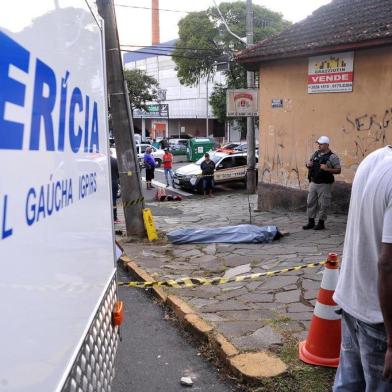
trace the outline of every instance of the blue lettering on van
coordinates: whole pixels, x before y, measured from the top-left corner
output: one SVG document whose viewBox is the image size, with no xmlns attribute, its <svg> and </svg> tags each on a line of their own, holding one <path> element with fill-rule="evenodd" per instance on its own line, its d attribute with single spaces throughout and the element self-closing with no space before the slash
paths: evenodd
<svg viewBox="0 0 392 392">
<path fill-rule="evenodd" d="M 45 129 L 46 143 L 46 147 L 48 151 L 55 151 L 52 113 L 55 105 L 56 95 L 56 79 L 55 74 L 51 68 L 37 58 L 36 67 L 34 89 L 33 103 L 31 124 L 30 145 L 30 150 L 39 150 L 40 140 L 41 120 L 42 118 Z M 45 85 L 48 89 L 46 97 L 44 91 Z"/>
<path fill-rule="evenodd" d="M 31 187 L 27 193 L 25 207 L 25 216 L 27 225 L 30 226 L 50 216 L 54 213 L 73 204 L 73 187 L 72 178 L 70 178 L 54 181 L 51 174 L 49 183 L 38 187 Z"/>
<path fill-rule="evenodd" d="M 6 195 L 4 195 L 3 202 L 2 220 L 1 231 L 1 239 L 4 239 L 10 236 L 12 236 L 13 232 L 13 228 L 7 226 L 7 214 L 8 196 Z"/>
<path fill-rule="evenodd" d="M 79 109 L 79 113 L 83 111 L 83 105 L 82 94 L 79 88 L 75 87 L 72 93 L 70 105 L 69 128 L 69 136 L 71 148 L 74 153 L 78 152 L 79 150 L 83 134 L 82 128 L 78 125 L 78 130 L 75 134 L 75 115 L 76 105 Z"/>
<path fill-rule="evenodd" d="M 4 33 L 0 31 L 0 93 L 0 150 L 19 150 L 28 149 L 32 151 L 43 149 L 47 151 L 62 151 L 69 149 L 76 154 L 81 150 L 88 153 L 99 152 L 99 129 L 98 104 L 94 101 L 77 86 L 70 88 L 71 73 L 66 69 L 63 77 L 59 77 L 53 68 L 38 58 L 34 58 L 35 68 L 34 75 L 29 74 L 29 64 L 33 62 L 32 55 L 29 51 Z M 13 78 L 9 73 L 12 66 L 32 77 L 33 90 L 31 98 L 32 104 L 31 112 L 23 116 L 21 120 L 7 118 L 7 105 L 11 104 L 27 109 L 26 85 L 22 82 Z M 31 117 L 30 129 L 26 128 L 27 123 L 24 119 Z M 75 120 L 84 117 L 83 127 Z M 24 136 L 25 132 L 29 133 L 26 140 Z M 68 93 L 72 94 L 68 103 Z M 58 117 L 58 121 L 54 122 L 54 117 Z M 24 147 L 24 140 L 29 143 Z"/>
<path fill-rule="evenodd" d="M 9 69 L 11 65 L 21 70 L 27 74 L 29 70 L 29 65 L 30 53 L 20 45 L 0 31 L 0 49 L 1 53 L 0 60 L 0 143 L 0 149 L 7 149 L 18 150 L 22 149 L 23 141 L 23 135 L 24 123 L 10 121 L 5 119 L 5 111 L 7 102 L 20 106 L 25 106 L 25 96 L 26 88 L 24 84 L 9 77 Z"/>
</svg>

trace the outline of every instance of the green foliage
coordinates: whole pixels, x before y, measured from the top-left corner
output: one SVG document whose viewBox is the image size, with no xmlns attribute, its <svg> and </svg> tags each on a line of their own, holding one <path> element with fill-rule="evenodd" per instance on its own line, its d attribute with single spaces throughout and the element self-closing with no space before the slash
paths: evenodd
<svg viewBox="0 0 392 392">
<path fill-rule="evenodd" d="M 227 31 L 215 7 L 211 7 L 205 11 L 193 12 L 179 21 L 179 36 L 173 56 L 176 66 L 177 74 L 182 84 L 191 86 L 197 84 L 201 78 L 211 75 L 214 71 L 214 64 L 223 56 L 232 57 L 233 52 L 246 48 L 245 44 L 234 37 Z M 264 6 L 254 5 L 254 38 L 255 42 L 262 40 L 269 36 L 282 30 L 290 24 L 282 18 L 282 14 L 268 10 Z M 242 1 L 220 3 L 219 7 L 231 31 L 241 37 L 246 37 L 246 3 Z"/>
<path fill-rule="evenodd" d="M 201 78 L 205 77 L 211 73 L 213 69 L 215 60 L 223 52 L 218 47 L 214 40 L 219 36 L 219 32 L 217 28 L 211 20 L 207 11 L 193 12 L 189 14 L 179 22 L 179 38 L 176 43 L 176 48 L 173 53 L 173 57 L 176 64 L 177 75 L 181 83 L 185 85 L 196 85 Z"/>
<path fill-rule="evenodd" d="M 215 7 L 211 7 L 205 11 L 190 13 L 179 22 L 179 36 L 173 56 L 176 66 L 177 76 L 182 84 L 190 86 L 195 85 L 203 78 L 213 74 L 216 62 L 221 61 L 222 57 L 232 58 L 234 52 L 245 48 L 245 44 L 234 37 L 228 32 Z M 246 88 L 246 69 L 241 65 L 231 61 L 229 70 L 225 72 L 227 80 L 226 85 L 216 84 L 210 98 L 210 102 L 215 116 L 222 122 L 227 121 L 226 112 L 226 88 Z M 291 24 L 284 20 L 281 14 L 269 10 L 263 6 L 253 5 L 254 19 L 254 42 L 260 41 L 283 30 Z M 231 31 L 240 37 L 246 37 L 246 3 L 242 1 L 220 3 L 219 7 Z M 246 123 L 243 119 L 236 119 L 244 128 Z"/>
<path fill-rule="evenodd" d="M 131 105 L 133 109 L 146 109 L 146 102 L 153 101 L 157 99 L 157 92 L 159 83 L 156 79 L 146 74 L 146 72 L 138 69 L 134 69 L 130 70 L 124 70 L 124 76 L 126 81 Z"/>
</svg>

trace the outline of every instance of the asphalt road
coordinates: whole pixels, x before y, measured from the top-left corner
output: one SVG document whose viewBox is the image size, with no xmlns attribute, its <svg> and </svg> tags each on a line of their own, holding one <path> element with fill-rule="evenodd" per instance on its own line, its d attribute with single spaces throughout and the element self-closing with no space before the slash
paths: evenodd
<svg viewBox="0 0 392 392">
<path fill-rule="evenodd" d="M 125 319 L 121 332 L 122 336 L 116 360 L 116 375 L 112 387 L 112 392 L 182 392 L 187 389 L 206 392 L 223 392 L 238 391 L 235 386 L 230 384 L 221 377 L 217 369 L 210 363 L 198 354 L 198 350 L 192 342 L 188 341 L 178 324 L 166 318 L 164 309 L 153 301 L 153 297 L 149 296 L 144 290 L 120 287 L 120 298 L 125 301 L 126 308 Z M 194 384 L 192 388 L 181 386 L 180 379 L 184 376 L 192 377 Z M 130 279 L 124 271 L 120 271 L 119 279 L 124 280 Z"/>
</svg>

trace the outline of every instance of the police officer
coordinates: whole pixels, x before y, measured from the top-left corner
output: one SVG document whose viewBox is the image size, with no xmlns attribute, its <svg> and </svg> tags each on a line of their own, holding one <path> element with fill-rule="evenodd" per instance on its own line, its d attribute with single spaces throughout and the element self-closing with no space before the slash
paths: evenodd
<svg viewBox="0 0 392 392">
<path fill-rule="evenodd" d="M 334 174 L 341 174 L 341 169 L 339 157 L 330 150 L 329 145 L 330 139 L 326 136 L 322 136 L 317 141 L 318 149 L 310 158 L 310 160 L 305 164 L 308 169 L 308 178 L 310 183 L 307 201 L 307 209 L 308 223 L 302 228 L 306 230 L 310 229 L 321 230 L 325 229 L 325 221 L 327 218 L 327 213 L 331 203 L 331 191 L 334 180 Z M 318 210 L 319 212 L 319 220 L 316 226 L 315 221 Z"/>
</svg>

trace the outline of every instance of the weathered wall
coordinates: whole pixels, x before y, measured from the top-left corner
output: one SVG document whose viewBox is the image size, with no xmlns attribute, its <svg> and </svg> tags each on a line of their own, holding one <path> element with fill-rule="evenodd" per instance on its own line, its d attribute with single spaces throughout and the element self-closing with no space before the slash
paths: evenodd
<svg viewBox="0 0 392 392">
<path fill-rule="evenodd" d="M 371 151 L 392 142 L 392 47 L 379 48 L 356 51 L 354 61 L 354 75 L 353 92 L 311 94 L 307 94 L 307 80 L 308 58 L 285 60 L 262 64 L 260 68 L 260 83 L 261 111 L 260 146 L 261 158 L 259 168 L 259 181 L 304 190 L 308 188 L 307 171 L 304 164 L 316 147 L 314 142 L 321 135 L 328 135 L 331 140 L 331 149 L 340 156 L 342 163 L 342 174 L 335 179 L 351 185 L 358 164 Z M 271 99 L 283 99 L 285 107 L 272 109 Z"/>
</svg>

